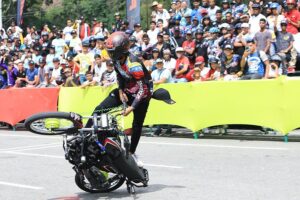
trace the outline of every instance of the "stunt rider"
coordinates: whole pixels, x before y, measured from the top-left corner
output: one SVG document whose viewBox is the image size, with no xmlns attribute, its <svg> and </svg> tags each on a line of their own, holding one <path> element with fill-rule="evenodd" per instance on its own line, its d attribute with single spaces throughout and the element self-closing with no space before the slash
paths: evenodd
<svg viewBox="0 0 300 200">
<path fill-rule="evenodd" d="M 124 116 L 128 116 L 132 111 L 134 116 L 132 126 L 131 146 L 129 150 L 139 167 L 143 167 L 143 163 L 139 161 L 135 153 L 139 142 L 144 121 L 152 94 L 153 88 L 150 74 L 141 61 L 134 55 L 129 52 L 130 45 L 128 36 L 122 32 L 115 32 L 107 39 L 107 49 L 110 56 L 113 61 L 118 81 L 118 89 L 114 89 L 105 100 L 100 103 L 95 109 L 94 113 L 99 114 L 105 112 L 105 109 L 121 106 L 125 102 L 128 106 L 123 113 Z M 89 120 L 86 127 L 92 127 L 92 120 Z"/>
</svg>

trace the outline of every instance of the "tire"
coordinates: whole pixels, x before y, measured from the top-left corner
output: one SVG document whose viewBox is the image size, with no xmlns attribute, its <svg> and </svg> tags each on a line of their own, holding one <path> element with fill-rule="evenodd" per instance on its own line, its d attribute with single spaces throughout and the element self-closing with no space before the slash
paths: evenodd
<svg viewBox="0 0 300 200">
<path fill-rule="evenodd" d="M 125 181 L 125 178 L 124 177 L 120 178 L 118 182 L 112 187 L 111 187 L 104 189 L 91 189 L 85 186 L 83 182 L 82 182 L 79 174 L 77 173 L 76 172 L 75 178 L 75 182 L 77 186 L 81 189 L 86 192 L 93 193 L 108 193 L 113 191 L 117 189 L 122 186 Z"/>
<path fill-rule="evenodd" d="M 25 125 L 26 129 L 34 133 L 44 135 L 59 135 L 67 133 L 68 131 L 76 129 L 77 126 L 78 128 L 78 122 L 74 120 L 74 117 L 71 117 L 72 113 L 62 112 L 47 112 L 43 113 L 40 113 L 32 116 L 25 120 Z M 56 127 L 58 128 L 51 129 L 53 128 L 47 129 L 45 123 L 47 123 L 47 120 L 52 120 L 50 122 L 55 125 L 60 126 L 60 120 L 64 120 L 70 124 L 70 126 L 62 128 Z M 39 126 L 34 124 L 34 123 L 38 124 L 39 122 L 41 127 L 36 127 Z M 80 118 L 81 116 L 78 115 Z M 73 113 L 74 114 L 76 115 L 77 114 Z"/>
</svg>

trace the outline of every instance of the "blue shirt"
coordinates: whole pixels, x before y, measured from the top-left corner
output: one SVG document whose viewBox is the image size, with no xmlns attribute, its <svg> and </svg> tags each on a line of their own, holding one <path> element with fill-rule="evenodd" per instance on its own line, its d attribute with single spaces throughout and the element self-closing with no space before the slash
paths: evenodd
<svg viewBox="0 0 300 200">
<path fill-rule="evenodd" d="M 258 51 L 254 52 L 256 53 L 251 54 L 247 57 L 248 69 L 246 73 L 247 75 L 250 74 L 258 74 L 264 76 L 265 71 L 264 66 L 264 64 Z"/>
<path fill-rule="evenodd" d="M 27 76 L 29 81 L 34 81 L 35 80 L 35 76 L 39 75 L 38 74 L 38 69 L 34 68 L 32 71 L 32 69 L 28 69 L 26 73 L 26 78 Z"/>
</svg>

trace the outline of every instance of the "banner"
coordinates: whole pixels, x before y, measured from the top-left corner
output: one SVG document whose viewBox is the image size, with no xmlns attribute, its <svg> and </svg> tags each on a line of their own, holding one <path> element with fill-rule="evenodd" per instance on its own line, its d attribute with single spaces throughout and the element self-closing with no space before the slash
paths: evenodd
<svg viewBox="0 0 300 200">
<path fill-rule="evenodd" d="M 20 26 L 23 22 L 22 15 L 23 17 L 23 12 L 25 4 L 25 0 L 18 0 L 17 5 L 17 25 Z"/>
<path fill-rule="evenodd" d="M 129 26 L 132 30 L 135 23 L 141 23 L 140 16 L 140 0 L 126 0 L 126 6 L 127 12 L 126 10 L 127 15 L 127 19 L 129 23 Z"/>
<path fill-rule="evenodd" d="M 300 96 L 299 90 L 300 86 L 300 78 L 294 78 L 280 77 L 280 78 L 272 80 L 231 81 L 233 82 L 216 81 L 193 83 L 164 84 L 159 86 L 168 89 L 172 97 L 177 103 L 173 105 L 169 105 L 161 101 L 151 100 L 150 105 L 144 125 L 167 124 L 178 125 L 189 129 L 195 132 L 207 127 L 226 124 L 255 125 L 271 128 L 280 132 L 286 134 L 295 129 L 300 127 L 300 106 L 299 102 Z M 59 111 L 70 111 L 77 112 L 85 116 L 90 115 L 94 109 L 108 94 L 112 88 L 105 89 L 101 87 L 92 87 L 87 89 L 73 88 L 61 88 L 59 102 Z M 131 128 L 132 113 L 130 116 L 125 118 L 125 128 Z"/>
<path fill-rule="evenodd" d="M 0 108 L 0 121 L 7 123 L 13 126 L 29 117 L 34 114 L 41 112 L 57 111 L 57 104 L 58 100 L 59 88 L 43 88 L 39 89 L 35 88 L 21 88 L 19 89 L 6 89 L 0 91 L 0 101 L 1 99 Z"/>
</svg>

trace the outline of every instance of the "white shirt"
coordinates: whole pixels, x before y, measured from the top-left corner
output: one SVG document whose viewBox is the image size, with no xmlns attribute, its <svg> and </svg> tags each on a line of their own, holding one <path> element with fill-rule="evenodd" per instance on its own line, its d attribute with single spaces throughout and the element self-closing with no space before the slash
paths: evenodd
<svg viewBox="0 0 300 200">
<path fill-rule="evenodd" d="M 277 19 L 277 23 L 275 25 L 275 17 L 274 15 L 270 15 L 267 19 L 267 21 L 269 25 L 269 29 L 273 31 L 275 31 L 274 28 L 276 25 L 277 31 L 281 31 L 282 30 L 281 27 L 281 21 L 285 19 L 286 18 L 282 15 L 278 15 Z"/>
<path fill-rule="evenodd" d="M 100 82 L 101 76 L 102 78 L 102 74 L 106 71 L 106 63 L 103 62 L 100 68 L 99 66 L 95 64 L 94 67 L 95 74 L 94 77 L 97 77 L 99 80 L 96 81 L 99 82 Z"/>
<path fill-rule="evenodd" d="M 162 14 L 161 12 L 157 12 L 156 17 L 156 21 L 157 23 L 158 19 L 162 19 L 163 21 L 163 25 L 165 28 L 168 24 L 168 20 L 170 19 L 170 16 L 167 10 L 163 9 L 163 10 Z"/>
<path fill-rule="evenodd" d="M 172 58 L 168 61 L 164 60 L 163 59 L 164 67 L 165 68 L 167 69 L 172 73 L 175 68 L 176 64 L 176 59 Z"/>
<path fill-rule="evenodd" d="M 57 85 L 56 82 L 56 80 L 60 79 L 61 75 L 61 67 L 57 68 L 58 69 L 53 68 L 53 69 L 51 77 L 55 78 L 54 79 L 51 83 L 51 84 L 56 85 Z"/>
<path fill-rule="evenodd" d="M 210 16 L 210 18 L 212 21 L 216 21 L 216 11 L 221 9 L 219 8 L 221 7 L 216 6 L 213 8 L 209 7 L 207 10 L 208 12 L 208 16 Z"/>
<path fill-rule="evenodd" d="M 152 32 L 152 30 L 148 30 L 147 33 L 148 37 L 149 35 L 150 41 L 149 43 L 153 45 L 157 43 L 157 34 L 159 33 L 159 29 L 155 28 Z"/>
<path fill-rule="evenodd" d="M 68 42 L 72 39 L 72 37 L 71 33 L 73 29 L 73 28 L 68 26 L 64 28 L 63 33 L 65 36 L 65 41 Z"/>
<path fill-rule="evenodd" d="M 201 70 L 200 75 L 202 78 L 205 78 L 210 70 L 208 67 L 205 67 Z"/>
<path fill-rule="evenodd" d="M 66 44 L 64 39 L 60 38 L 59 39 L 55 39 L 52 41 L 52 45 L 55 46 L 55 51 L 58 55 L 62 55 L 63 53 L 63 49 Z"/>
<path fill-rule="evenodd" d="M 250 27 L 250 31 L 251 35 L 256 35 L 254 34 L 260 31 L 260 19 L 264 18 L 265 19 L 267 18 L 264 15 L 260 14 L 256 16 L 252 15 L 249 20 Z"/>
<path fill-rule="evenodd" d="M 70 42 L 70 47 L 73 47 L 76 52 L 82 51 L 81 50 L 81 41 L 79 37 L 77 37 L 74 39 L 72 38 Z"/>
</svg>

